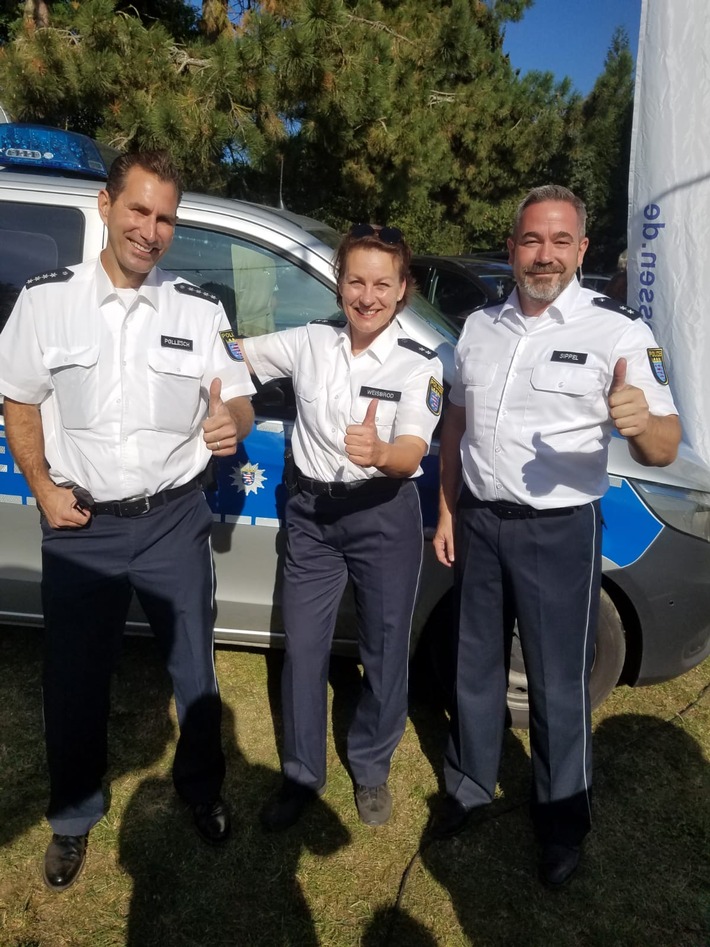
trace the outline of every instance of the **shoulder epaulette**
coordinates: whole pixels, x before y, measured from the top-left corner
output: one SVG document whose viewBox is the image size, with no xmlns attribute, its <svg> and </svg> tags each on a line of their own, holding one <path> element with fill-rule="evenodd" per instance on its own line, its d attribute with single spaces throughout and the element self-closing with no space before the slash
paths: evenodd
<svg viewBox="0 0 710 947">
<path fill-rule="evenodd" d="M 335 318 L 333 319 L 316 319 L 309 322 L 310 325 L 326 325 L 331 326 L 335 328 L 344 328 L 347 324 L 347 319 L 341 319 Z"/>
<path fill-rule="evenodd" d="M 175 290 L 182 294 L 194 296 L 216 304 L 220 303 L 217 296 L 203 288 L 187 282 L 178 282 L 174 284 Z"/>
<path fill-rule="evenodd" d="M 642 317 L 640 312 L 629 306 L 607 296 L 601 296 L 592 298 L 592 304 L 622 314 L 628 318 L 634 320 Z"/>
<path fill-rule="evenodd" d="M 72 278 L 74 274 L 72 270 L 62 267 L 35 276 L 27 280 L 25 284 L 25 288 L 29 289 L 39 285 L 56 282 L 65 282 Z"/>
<path fill-rule="evenodd" d="M 399 338 L 397 343 L 401 346 L 417 353 L 428 359 L 432 359 L 438 356 L 436 352 L 410 338 Z"/>
</svg>

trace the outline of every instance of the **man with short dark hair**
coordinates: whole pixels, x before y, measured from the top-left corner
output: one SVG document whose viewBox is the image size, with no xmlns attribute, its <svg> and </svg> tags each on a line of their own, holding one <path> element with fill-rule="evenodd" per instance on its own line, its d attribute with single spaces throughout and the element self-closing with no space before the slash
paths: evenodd
<svg viewBox="0 0 710 947">
<path fill-rule="evenodd" d="M 0 378 L 8 443 L 41 509 L 43 570 L 42 589 L 46 636 L 43 699 L 51 793 L 47 816 L 54 833 L 44 859 L 44 880 L 51 889 L 61 892 L 74 883 L 84 865 L 88 833 L 105 813 L 102 784 L 106 769 L 110 674 L 133 590 L 166 657 L 173 681 L 180 731 L 173 769 L 175 788 L 191 809 L 199 834 L 212 844 L 226 840 L 230 827 L 229 810 L 220 796 L 225 767 L 220 735 L 221 707 L 213 660 L 214 574 L 210 541 L 212 517 L 201 489 L 201 476 L 211 457 L 232 455 L 253 424 L 251 380 L 233 345 L 226 316 L 216 297 L 155 267 L 172 243 L 181 191 L 178 174 L 166 152 L 144 152 L 117 158 L 97 202 L 109 239 L 99 259 L 30 278 L 0 338 Z"/>
<path fill-rule="evenodd" d="M 444 770 L 447 795 L 431 826 L 433 835 L 446 838 L 462 829 L 472 812 L 494 799 L 504 729 L 510 644 L 516 619 L 528 677 L 533 785 L 532 815 L 542 850 L 540 875 L 548 886 L 563 885 L 578 866 L 581 842 L 591 826 L 591 720 L 588 684 L 594 652 L 601 577 L 601 529 L 599 501 L 607 488 L 607 446 L 612 433 L 625 437 L 633 457 L 641 464 L 663 466 L 673 462 L 681 435 L 661 351 L 637 312 L 580 287 L 575 275 L 588 245 L 584 204 L 566 188 L 550 185 L 532 190 L 520 205 L 508 248 L 518 287 L 503 304 L 471 314 L 466 322 L 455 352 L 455 378 L 442 430 L 440 517 L 434 544 L 439 561 L 455 568 L 458 629 L 456 692 Z"/>
</svg>

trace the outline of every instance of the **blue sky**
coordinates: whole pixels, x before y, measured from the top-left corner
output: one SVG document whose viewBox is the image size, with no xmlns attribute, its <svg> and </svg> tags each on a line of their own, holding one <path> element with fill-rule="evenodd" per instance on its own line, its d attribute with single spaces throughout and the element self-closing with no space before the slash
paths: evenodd
<svg viewBox="0 0 710 947">
<path fill-rule="evenodd" d="M 558 79 L 569 77 L 578 91 L 585 95 L 590 92 L 597 77 L 601 73 L 614 30 L 618 26 L 624 27 L 629 35 L 632 54 L 636 58 L 640 20 L 641 0 L 535 0 L 534 6 L 527 11 L 520 22 L 507 24 L 504 49 L 510 56 L 511 64 L 523 74 L 532 70 L 553 72 Z"/>
</svg>

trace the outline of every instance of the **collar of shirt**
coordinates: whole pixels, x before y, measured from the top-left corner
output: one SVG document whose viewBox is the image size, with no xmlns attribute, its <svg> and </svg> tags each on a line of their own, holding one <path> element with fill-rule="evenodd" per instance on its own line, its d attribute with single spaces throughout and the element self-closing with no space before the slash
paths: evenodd
<svg viewBox="0 0 710 947">
<path fill-rule="evenodd" d="M 136 291 L 136 298 L 144 300 L 157 311 L 158 305 L 159 288 L 161 281 L 161 273 L 155 266 L 147 275 L 143 283 Z M 96 261 L 96 277 L 97 299 L 100 306 L 113 298 L 117 298 L 116 288 L 105 270 L 99 257 Z"/>
<path fill-rule="evenodd" d="M 495 321 L 507 321 L 523 325 L 526 329 L 539 320 L 547 316 L 552 320 L 561 323 L 569 321 L 577 302 L 581 287 L 575 276 L 559 296 L 540 315 L 535 317 L 527 316 L 522 312 L 517 287 L 513 291 L 508 298 L 501 306 L 496 317 Z"/>
<path fill-rule="evenodd" d="M 399 336 L 400 324 L 396 316 L 383 332 L 378 335 L 361 355 L 366 356 L 370 355 L 378 360 L 381 364 L 384 363 L 396 344 Z M 353 357 L 351 350 L 349 324 L 342 329 L 337 342 L 341 345 L 347 344 L 347 353 L 349 357 Z"/>
</svg>

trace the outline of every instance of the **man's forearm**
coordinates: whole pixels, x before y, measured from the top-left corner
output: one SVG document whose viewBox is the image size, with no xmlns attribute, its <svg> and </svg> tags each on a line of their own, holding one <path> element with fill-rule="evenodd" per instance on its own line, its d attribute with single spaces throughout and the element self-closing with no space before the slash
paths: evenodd
<svg viewBox="0 0 710 947">
<path fill-rule="evenodd" d="M 675 460 L 682 433 L 678 416 L 674 415 L 660 416 L 650 415 L 647 429 L 641 434 L 627 438 L 631 454 L 636 461 L 645 466 L 666 466 Z"/>
<path fill-rule="evenodd" d="M 461 469 L 460 442 L 466 427 L 465 408 L 449 404 L 445 410 L 440 441 L 440 513 L 453 514 L 461 487 L 462 476 Z"/>
<path fill-rule="evenodd" d="M 39 406 L 15 401 L 5 398 L 3 408 L 7 440 L 15 462 L 19 467 L 28 483 L 33 494 L 39 503 L 42 493 L 52 484 L 45 455 L 44 437 Z"/>
</svg>

